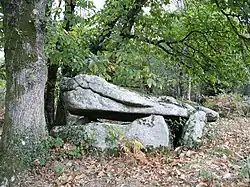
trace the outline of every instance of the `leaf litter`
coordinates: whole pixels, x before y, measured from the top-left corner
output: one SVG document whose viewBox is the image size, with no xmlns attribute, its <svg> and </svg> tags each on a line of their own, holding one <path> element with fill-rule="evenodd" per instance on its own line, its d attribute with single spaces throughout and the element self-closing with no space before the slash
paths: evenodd
<svg viewBox="0 0 250 187">
<path fill-rule="evenodd" d="M 232 119 L 226 118 L 222 118 L 217 122 L 208 124 L 204 132 L 203 145 L 200 149 L 194 150 L 189 150 L 184 147 L 178 147 L 167 152 L 158 152 L 144 153 L 142 152 L 123 154 L 119 156 L 88 156 L 80 158 L 70 158 L 59 159 L 53 158 L 48 161 L 45 166 L 38 165 L 30 172 L 27 175 L 20 186 L 32 186 L 37 187 L 41 186 L 56 187 L 119 187 L 140 187 L 169 186 L 173 187 L 186 186 L 194 187 L 218 186 L 227 187 L 250 186 L 250 118 L 236 117 Z M 69 150 L 73 146 L 66 144 L 61 148 Z M 59 149 L 52 151 L 57 152 L 63 151 Z"/>
</svg>

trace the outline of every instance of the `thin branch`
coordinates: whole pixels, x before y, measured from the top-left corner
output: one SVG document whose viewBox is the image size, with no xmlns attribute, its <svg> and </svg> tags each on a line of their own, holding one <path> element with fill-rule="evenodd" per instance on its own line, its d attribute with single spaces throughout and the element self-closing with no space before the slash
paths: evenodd
<svg viewBox="0 0 250 187">
<path fill-rule="evenodd" d="M 108 28 L 102 31 L 102 33 L 97 37 L 95 41 L 93 41 L 89 47 L 89 48 L 92 53 L 96 55 L 99 50 L 100 52 L 103 48 L 103 43 L 105 40 L 106 39 L 110 37 L 112 33 L 112 29 L 114 28 L 116 24 L 119 19 L 119 17 L 116 18 L 116 19 L 108 23 L 107 24 Z"/>
<path fill-rule="evenodd" d="M 214 62 L 212 63 L 217 63 L 215 61 L 210 58 L 201 51 L 197 49 L 186 43 L 184 43 L 184 45 L 191 49 L 195 52 L 199 53 L 199 54 L 209 61 Z"/>
<path fill-rule="evenodd" d="M 135 7 L 129 10 L 127 15 L 126 18 L 126 22 L 123 26 L 122 29 L 122 33 L 129 34 L 127 33 L 131 33 L 131 30 L 135 22 L 136 17 L 142 9 L 142 7 L 146 4 L 147 0 L 135 0 Z"/>
<path fill-rule="evenodd" d="M 149 44 L 151 44 L 158 47 L 168 54 L 176 57 L 177 53 L 178 54 L 181 56 L 183 56 L 190 59 L 194 59 L 193 58 L 185 54 L 184 53 L 177 50 L 172 47 L 172 46 L 167 44 L 167 46 L 174 52 L 172 52 L 168 50 L 162 45 L 160 44 L 162 43 L 158 43 L 152 40 L 147 39 L 149 38 L 144 38 L 144 40 L 143 41 Z M 180 63 L 189 69 L 192 67 L 188 65 L 182 61 L 180 61 Z"/>
<path fill-rule="evenodd" d="M 193 33 L 197 33 L 202 34 L 202 35 L 208 43 L 211 48 L 215 51 L 218 52 L 212 45 L 211 43 L 205 35 L 205 34 L 200 31 L 192 31 L 186 35 L 183 39 L 170 42 L 166 40 L 163 39 L 159 40 L 151 40 L 145 37 L 141 39 L 139 37 L 129 34 L 123 36 L 130 39 L 136 39 L 146 43 L 154 45 L 158 47 L 168 54 L 173 56 L 177 56 L 176 55 L 187 57 L 186 58 L 194 60 L 194 58 L 183 53 L 183 52 L 176 49 L 171 45 L 175 44 L 182 43 L 193 50 L 193 51 L 198 53 L 202 55 L 202 56 L 210 61 L 214 62 L 212 59 L 207 56 L 202 52 L 185 43 L 185 42 Z M 167 45 L 171 50 L 166 49 L 163 45 L 160 44 L 164 44 L 163 43 Z M 181 64 L 187 67 L 187 68 L 191 68 L 191 67 L 184 63 Z"/>
<path fill-rule="evenodd" d="M 245 45 L 247 50 L 250 52 L 250 50 L 247 43 L 249 43 L 250 42 L 250 38 L 249 38 L 245 36 L 244 36 L 238 32 L 238 30 L 234 24 L 233 24 L 231 19 L 230 18 L 230 14 L 226 13 L 220 6 L 218 0 L 215 0 L 216 5 L 224 16 L 226 17 L 231 26 L 231 27 L 238 37 L 243 40 L 243 41 Z"/>
<path fill-rule="evenodd" d="M 158 40 L 153 41 L 157 44 L 164 43 L 165 43 L 170 46 L 174 44 L 181 43 L 182 43 L 188 39 L 189 39 L 189 37 L 195 33 L 197 33 L 203 36 L 204 40 L 205 39 L 209 46 L 211 48 L 216 52 L 217 52 L 221 53 L 214 47 L 213 46 L 209 40 L 206 35 L 206 33 L 210 33 L 210 32 L 194 31 L 190 31 L 185 37 L 180 40 L 170 41 L 164 39 Z"/>
</svg>

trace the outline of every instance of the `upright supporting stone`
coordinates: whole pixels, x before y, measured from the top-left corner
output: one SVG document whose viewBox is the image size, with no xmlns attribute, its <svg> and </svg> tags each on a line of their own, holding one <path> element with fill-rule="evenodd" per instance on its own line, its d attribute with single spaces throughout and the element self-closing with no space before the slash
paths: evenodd
<svg viewBox="0 0 250 187">
<path fill-rule="evenodd" d="M 204 111 L 198 111 L 193 114 L 191 114 L 189 118 L 184 127 L 183 132 L 182 138 L 181 140 L 181 144 L 189 148 L 196 148 L 200 146 L 201 145 L 201 141 L 203 130 L 204 127 L 207 121 L 206 114 Z"/>
<path fill-rule="evenodd" d="M 120 124 L 104 122 L 94 122 L 83 125 L 55 126 L 51 131 L 51 135 L 55 137 L 60 137 L 66 140 L 70 140 L 74 143 L 84 142 L 85 143 L 91 144 L 91 146 L 98 148 L 102 150 L 117 147 L 119 143 L 123 140 L 136 140 L 140 142 L 143 146 L 151 148 L 167 147 L 171 147 L 172 143 L 170 141 L 169 136 L 170 132 L 167 124 L 162 116 L 154 115 L 144 118 L 138 119 L 131 123 L 125 124 Z"/>
</svg>

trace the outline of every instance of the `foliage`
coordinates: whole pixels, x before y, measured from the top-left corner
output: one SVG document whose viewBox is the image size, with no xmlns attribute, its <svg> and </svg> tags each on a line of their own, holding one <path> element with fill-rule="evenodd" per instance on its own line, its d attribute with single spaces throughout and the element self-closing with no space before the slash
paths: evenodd
<svg viewBox="0 0 250 187">
<path fill-rule="evenodd" d="M 92 147 L 91 146 L 90 141 L 89 143 L 85 142 L 81 144 L 75 143 L 77 142 L 72 142 L 68 140 L 68 142 L 59 137 L 54 138 L 50 136 L 49 137 L 49 138 L 42 143 L 38 150 L 40 153 L 39 157 L 35 160 L 35 164 L 41 166 L 46 166 L 47 163 L 51 158 L 56 159 L 62 160 L 67 159 L 77 159 L 85 157 L 89 155 L 94 154 L 96 155 L 98 152 L 98 150 L 96 150 Z M 56 173 L 61 173 L 61 167 L 57 168 L 55 168 Z"/>
<path fill-rule="evenodd" d="M 217 157 L 221 157 L 221 158 L 230 156 L 231 154 L 232 156 L 232 151 L 228 149 L 217 147 L 212 148 L 214 149 L 208 150 L 208 154 L 209 153 L 213 155 L 216 155 Z"/>
<path fill-rule="evenodd" d="M 145 146 L 139 141 L 135 139 L 130 139 L 126 137 L 125 136 L 123 132 L 120 129 L 110 126 L 108 127 L 107 128 L 108 132 L 108 136 L 106 139 L 106 141 L 110 143 L 111 145 L 115 147 L 114 149 L 118 148 L 118 150 L 116 151 L 127 154 L 131 153 L 135 154 L 142 151 L 142 150 L 146 150 Z"/>
<path fill-rule="evenodd" d="M 240 175 L 243 177 L 241 178 L 245 178 L 250 179 L 250 158 L 248 157 L 244 158 L 244 159 L 240 161 L 239 166 L 240 164 Z"/>
<path fill-rule="evenodd" d="M 57 167 L 56 165 L 54 169 L 55 171 L 55 172 L 61 175 L 62 174 L 65 167 L 64 165 L 57 165 Z"/>
<path fill-rule="evenodd" d="M 211 182 L 212 181 L 215 179 L 215 174 L 214 176 L 213 172 L 209 171 L 209 169 L 207 168 L 205 168 L 201 170 L 200 173 L 200 177 L 204 178 L 203 179 L 203 180 Z"/>
<path fill-rule="evenodd" d="M 168 11 L 166 8 L 168 1 L 143 1 L 142 5 L 149 7 L 149 13 L 143 13 L 142 9 L 138 8 L 138 12 L 131 17 L 133 23 L 128 22 L 128 17 L 131 11 L 139 5 L 139 1 L 130 1 L 132 0 L 120 1 L 113 0 L 107 1 L 103 10 L 84 17 L 74 16 L 74 25 L 70 31 L 65 31 L 63 21 L 51 20 L 47 27 L 48 32 L 47 37 L 47 55 L 51 58 L 53 63 L 68 67 L 74 72 L 79 73 L 86 73 L 98 75 L 112 82 L 125 87 L 130 87 L 146 91 L 151 93 L 153 90 L 168 89 L 179 84 L 178 77 L 179 72 L 188 75 L 194 84 L 201 83 L 209 84 L 211 87 L 231 88 L 235 85 L 244 83 L 249 78 L 249 53 L 238 36 L 232 29 L 231 24 L 225 16 L 218 8 L 214 2 L 206 1 L 197 1 L 189 0 L 185 1 L 185 7 L 176 11 Z M 88 6 L 80 0 L 79 6 L 84 10 L 89 11 L 93 11 L 93 6 Z M 236 22 L 234 22 L 235 27 L 246 31 L 246 26 Z"/>
<path fill-rule="evenodd" d="M 106 137 L 105 141 L 110 143 L 111 146 L 114 146 L 118 144 L 124 137 L 124 133 L 119 129 L 112 126 L 106 126 L 108 132 L 108 136 Z"/>
<path fill-rule="evenodd" d="M 146 150 L 145 146 L 139 141 L 135 139 L 129 139 L 125 138 L 125 140 L 124 138 L 120 144 L 120 148 L 122 152 L 123 151 L 126 154 L 132 153 L 135 154 L 141 152 L 142 150 Z"/>
</svg>

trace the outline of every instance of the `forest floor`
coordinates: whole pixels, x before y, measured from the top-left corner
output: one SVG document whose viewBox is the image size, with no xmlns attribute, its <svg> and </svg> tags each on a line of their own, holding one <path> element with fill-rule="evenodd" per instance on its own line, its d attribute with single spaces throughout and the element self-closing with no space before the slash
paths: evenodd
<svg viewBox="0 0 250 187">
<path fill-rule="evenodd" d="M 89 187 L 130 187 L 179 186 L 201 187 L 210 186 L 236 187 L 245 186 L 250 186 L 250 118 L 235 117 L 234 119 L 222 118 L 217 122 L 209 124 L 206 129 L 203 146 L 198 150 L 187 150 L 183 147 L 179 147 L 174 150 L 162 153 L 136 154 L 125 155 L 117 157 L 100 157 L 90 156 L 79 159 L 52 159 L 47 162 L 45 166 L 38 166 L 24 178 L 22 186 L 47 187 L 45 186 L 72 187 L 76 186 Z M 67 144 L 62 148 L 67 150 Z M 53 150 L 56 151 L 63 151 L 61 150 Z"/>
</svg>

